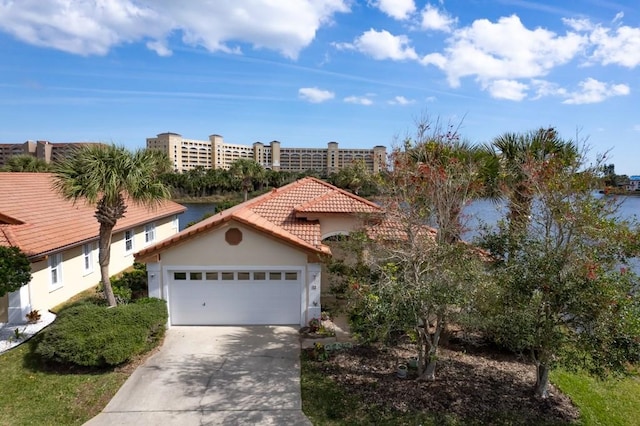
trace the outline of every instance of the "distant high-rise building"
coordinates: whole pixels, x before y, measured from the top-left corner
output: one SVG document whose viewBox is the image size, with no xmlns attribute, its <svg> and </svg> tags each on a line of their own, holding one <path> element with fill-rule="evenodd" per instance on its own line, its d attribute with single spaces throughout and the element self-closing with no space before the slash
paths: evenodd
<svg viewBox="0 0 640 426">
<path fill-rule="evenodd" d="M 371 172 L 377 172 L 384 168 L 386 163 L 386 148 L 382 146 L 376 146 L 371 149 L 341 149 L 337 142 L 329 142 L 326 148 L 294 148 L 282 147 L 280 141 L 273 141 L 266 145 L 261 142 L 256 142 L 251 145 L 225 143 L 220 135 L 211 135 L 207 141 L 184 139 L 178 133 L 163 133 L 154 138 L 147 138 L 147 148 L 160 149 L 167 153 L 173 162 L 175 171 L 185 171 L 198 167 L 228 169 L 235 160 L 242 158 L 252 159 L 266 168 L 279 171 L 302 172 L 311 170 L 328 175 L 350 165 L 355 161 L 363 161 Z"/>
<path fill-rule="evenodd" d="M 48 163 L 55 162 L 68 156 L 71 152 L 79 147 L 91 144 L 97 144 L 95 142 L 54 143 L 47 141 L 27 141 L 23 143 L 0 143 L 0 166 L 5 165 L 8 159 L 13 156 L 20 155 L 29 155 L 42 160 Z"/>
</svg>

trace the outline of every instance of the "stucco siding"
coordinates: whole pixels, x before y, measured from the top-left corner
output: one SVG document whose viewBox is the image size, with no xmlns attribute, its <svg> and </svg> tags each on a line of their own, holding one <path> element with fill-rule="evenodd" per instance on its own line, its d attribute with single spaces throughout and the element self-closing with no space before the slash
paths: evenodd
<svg viewBox="0 0 640 426">
<path fill-rule="evenodd" d="M 155 239 L 150 242 L 145 242 L 145 225 L 128 229 L 134 231 L 133 249 L 128 252 L 125 249 L 125 233 L 129 230 L 124 230 L 113 235 L 112 242 L 112 249 L 110 265 L 110 272 L 112 275 L 128 268 L 133 265 L 134 259 L 132 254 L 154 243 L 176 234 L 178 230 L 174 221 L 175 215 L 170 217 L 154 221 L 155 227 Z"/>
<path fill-rule="evenodd" d="M 78 293 L 96 285 L 100 278 L 97 243 L 92 243 L 91 272 L 84 272 L 84 261 L 83 246 L 74 247 L 61 253 L 62 261 L 59 285 L 51 286 L 51 270 L 49 266 L 49 258 L 32 264 L 32 279 L 30 285 L 30 299 L 31 309 L 47 310 L 67 300 Z M 29 301 L 22 301 L 22 306 L 28 305 Z"/>
<path fill-rule="evenodd" d="M 348 234 L 353 231 L 360 229 L 362 227 L 363 223 L 362 219 L 357 216 L 352 216 L 340 215 L 339 217 L 326 215 L 321 217 L 320 220 L 321 234 L 323 239 L 333 235 Z"/>
<path fill-rule="evenodd" d="M 169 249 L 162 253 L 162 266 L 176 265 L 187 266 L 229 265 L 244 266 L 274 266 L 281 265 L 292 266 L 296 265 L 305 266 L 307 262 L 307 255 L 303 252 L 284 243 L 280 243 L 276 240 L 262 235 L 245 226 L 232 222 L 232 224 L 213 231 L 207 232 L 198 237 Z M 242 233 L 242 241 L 237 245 L 230 245 L 225 240 L 225 233 L 231 228 L 239 228 Z"/>
</svg>

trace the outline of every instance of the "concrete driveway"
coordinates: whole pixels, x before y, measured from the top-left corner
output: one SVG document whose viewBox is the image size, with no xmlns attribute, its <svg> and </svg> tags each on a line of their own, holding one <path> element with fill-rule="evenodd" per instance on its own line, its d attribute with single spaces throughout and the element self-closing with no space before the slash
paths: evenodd
<svg viewBox="0 0 640 426">
<path fill-rule="evenodd" d="M 299 345 L 297 329 L 291 327 L 267 326 L 245 327 L 173 327 L 169 329 L 162 348 L 135 371 L 101 413 L 85 424 L 90 426 L 113 425 L 256 425 L 312 425 L 301 411 Z"/>
</svg>

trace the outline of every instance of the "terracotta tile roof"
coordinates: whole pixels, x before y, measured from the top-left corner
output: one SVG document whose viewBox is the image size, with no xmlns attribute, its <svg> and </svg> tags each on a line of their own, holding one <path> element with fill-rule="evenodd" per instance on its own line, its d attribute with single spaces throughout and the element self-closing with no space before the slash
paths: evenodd
<svg viewBox="0 0 640 426">
<path fill-rule="evenodd" d="M 165 240 L 136 253 L 136 258 L 141 259 L 155 255 L 167 248 L 184 241 L 208 230 L 216 228 L 226 222 L 234 220 L 313 253 L 329 253 L 329 248 L 321 243 L 320 223 L 316 216 L 320 214 L 341 214 L 382 213 L 382 209 L 371 202 L 342 190 L 316 178 L 308 177 L 274 190 L 210 217 Z"/>
<path fill-rule="evenodd" d="M 74 203 L 64 200 L 52 187 L 52 173 L 18 173 L 0 172 L 0 245 L 17 246 L 29 256 L 35 256 L 98 238 L 99 225 L 94 216 L 94 207 L 81 202 Z M 153 220 L 181 213 L 186 210 L 183 206 L 167 200 L 153 210 L 129 202 L 126 216 L 117 222 L 114 230 L 119 231 L 143 224 Z"/>
</svg>

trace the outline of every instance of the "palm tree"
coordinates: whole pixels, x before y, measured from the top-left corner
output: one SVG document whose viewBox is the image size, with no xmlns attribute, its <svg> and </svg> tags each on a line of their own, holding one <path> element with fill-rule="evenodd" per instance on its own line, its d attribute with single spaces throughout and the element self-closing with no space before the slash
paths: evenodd
<svg viewBox="0 0 640 426">
<path fill-rule="evenodd" d="M 265 173 L 264 169 L 260 164 L 253 160 L 241 158 L 233 162 L 229 170 L 231 176 L 239 181 L 241 189 L 244 195 L 244 201 L 248 201 L 248 192 L 253 189 L 254 183 L 261 182 Z"/>
<path fill-rule="evenodd" d="M 498 165 L 493 169 L 499 174 L 494 180 L 494 188 L 508 201 L 508 223 L 511 232 L 518 232 L 524 230 L 528 223 L 535 194 L 534 180 L 540 178 L 542 173 L 553 173 L 552 167 L 566 168 L 578 158 L 578 148 L 571 142 L 562 140 L 554 128 L 542 128 L 524 134 L 512 133 L 506 133 L 494 139 L 488 149 L 494 153 L 493 163 Z"/>
<path fill-rule="evenodd" d="M 91 145 L 77 149 L 70 157 L 56 164 L 54 172 L 54 186 L 64 198 L 75 201 L 82 200 L 96 207 L 95 216 L 99 224 L 99 262 L 102 282 L 107 300 L 110 306 L 115 306 L 116 302 L 109 278 L 109 268 L 112 233 L 118 219 L 124 217 L 127 209 L 127 201 L 151 207 L 170 197 L 170 193 L 167 187 L 159 178 L 160 174 L 170 169 L 171 165 L 165 154 L 156 150 L 138 150 L 132 153 L 123 147 L 114 145 Z"/>
</svg>

